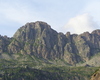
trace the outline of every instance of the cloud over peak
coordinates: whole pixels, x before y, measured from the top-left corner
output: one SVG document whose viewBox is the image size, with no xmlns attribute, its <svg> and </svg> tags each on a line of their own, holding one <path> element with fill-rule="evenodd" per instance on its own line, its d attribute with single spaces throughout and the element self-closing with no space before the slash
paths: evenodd
<svg viewBox="0 0 100 80">
<path fill-rule="evenodd" d="M 80 34 L 87 31 L 91 32 L 92 31 L 97 27 L 99 26 L 97 24 L 94 20 L 93 22 L 93 17 L 87 13 L 84 14 L 80 15 L 79 15 L 73 18 L 71 18 L 65 26 L 66 31 L 71 31 L 69 32 Z"/>
</svg>

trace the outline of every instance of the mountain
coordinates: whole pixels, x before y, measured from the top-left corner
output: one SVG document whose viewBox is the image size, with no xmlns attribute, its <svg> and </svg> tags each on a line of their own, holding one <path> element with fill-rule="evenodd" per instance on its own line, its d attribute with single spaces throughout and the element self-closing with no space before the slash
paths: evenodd
<svg viewBox="0 0 100 80">
<path fill-rule="evenodd" d="M 80 65 L 80 63 L 84 63 L 84 65 L 87 65 L 86 63 L 88 62 L 88 66 L 89 65 L 92 66 L 96 66 L 95 64 L 100 61 L 100 60 L 95 61 L 95 59 L 93 59 L 95 55 L 99 55 L 100 49 L 100 30 L 95 30 L 91 33 L 87 32 L 83 32 L 85 33 L 79 35 L 75 34 L 70 34 L 70 32 L 65 33 L 67 34 L 59 33 L 51 28 L 51 26 L 46 23 L 41 21 L 36 21 L 38 22 L 33 22 L 25 24 L 25 25 L 18 29 L 12 38 L 10 38 L 6 36 L 0 36 L 0 50 L 1 58 L 4 58 L 4 56 L 1 56 L 5 53 L 7 53 L 11 55 L 19 53 L 23 55 L 29 55 L 34 56 L 40 59 L 47 61 L 52 60 L 52 61 L 57 60 L 63 60 L 65 64 L 72 65 Z M 89 63 L 92 59 L 93 63 Z"/>
<path fill-rule="evenodd" d="M 60 33 L 62 32 L 59 33 L 51 28 L 51 26 L 46 23 L 41 21 L 36 21 L 38 22 L 34 22 L 28 23 L 18 29 L 13 36 L 13 37 L 10 38 L 6 36 L 1 36 L 0 34 L 0 80 L 89 80 L 91 75 L 92 75 L 95 70 L 99 69 L 100 63 L 100 29 L 92 31 L 94 32 L 88 33 L 90 32 L 85 32 L 79 35 L 77 34 L 72 34 L 69 32 L 65 33 L 67 34 Z M 94 77 L 96 77 L 96 80 L 98 76 L 95 75 L 95 72 L 94 74 L 91 78 L 91 80 L 94 80 Z M 97 75 L 100 73 L 96 72 Z"/>
</svg>

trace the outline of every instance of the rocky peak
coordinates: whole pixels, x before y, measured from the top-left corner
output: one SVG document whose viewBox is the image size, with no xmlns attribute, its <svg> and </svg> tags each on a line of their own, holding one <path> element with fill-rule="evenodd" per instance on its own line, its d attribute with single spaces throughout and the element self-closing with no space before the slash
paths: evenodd
<svg viewBox="0 0 100 80">
<path fill-rule="evenodd" d="M 58 42 L 60 41 L 56 38 L 59 38 L 58 34 L 55 30 L 51 29 L 50 25 L 46 24 L 48 23 L 38 21 L 34 23 L 28 23 L 24 26 L 23 26 L 19 29 L 17 31 L 14 35 L 14 37 L 18 42 L 16 43 L 20 44 L 18 43 L 22 44 L 23 42 L 24 46 L 23 44 L 24 49 L 23 51 L 21 50 L 22 53 L 31 54 L 33 54 L 38 57 L 42 57 L 46 59 L 47 58 L 53 59 L 57 57 L 60 57 L 59 54 L 60 51 L 58 49 L 58 44 L 60 49 L 60 47 L 59 43 L 63 44 L 61 43 L 63 42 Z M 28 44 L 30 45 L 26 45 L 26 43 Z M 62 36 L 61 34 L 60 36 Z M 16 46 L 18 46 L 17 44 Z M 27 50 L 28 48 L 28 52 Z M 14 53 L 14 50 L 13 51 Z"/>
<path fill-rule="evenodd" d="M 47 23 L 39 21 L 35 22 L 34 24 L 34 22 L 28 23 L 23 26 L 19 29 L 17 31 L 14 35 L 13 37 L 17 39 L 22 41 L 26 41 L 30 39 L 31 40 L 33 40 L 38 37 L 41 37 L 42 33 L 47 31 L 48 32 L 49 31 L 50 33 L 51 28 Z"/>
<path fill-rule="evenodd" d="M 96 29 L 98 30 L 94 30 L 91 34 L 95 34 L 100 36 L 100 29 Z"/>
</svg>

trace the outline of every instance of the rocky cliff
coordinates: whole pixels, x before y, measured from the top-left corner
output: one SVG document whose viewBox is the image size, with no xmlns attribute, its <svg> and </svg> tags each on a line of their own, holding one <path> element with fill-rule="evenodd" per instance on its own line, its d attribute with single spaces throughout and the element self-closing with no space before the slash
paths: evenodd
<svg viewBox="0 0 100 80">
<path fill-rule="evenodd" d="M 46 60 L 56 60 L 60 59 L 65 61 L 65 62 L 69 64 L 74 65 L 81 62 L 86 62 L 90 60 L 91 58 L 92 57 L 100 52 L 100 30 L 96 30 L 91 33 L 87 32 L 83 32 L 85 33 L 79 35 L 75 34 L 70 34 L 70 32 L 68 32 L 65 34 L 56 32 L 56 31 L 51 28 L 51 26 L 44 22 L 38 21 L 36 22 L 28 23 L 23 26 L 16 31 L 16 32 L 12 38 L 9 38 L 5 36 L 0 36 L 0 54 L 6 53 L 13 54 L 20 53 L 24 55 L 27 54 L 36 56 L 38 58 L 42 58 Z"/>
</svg>

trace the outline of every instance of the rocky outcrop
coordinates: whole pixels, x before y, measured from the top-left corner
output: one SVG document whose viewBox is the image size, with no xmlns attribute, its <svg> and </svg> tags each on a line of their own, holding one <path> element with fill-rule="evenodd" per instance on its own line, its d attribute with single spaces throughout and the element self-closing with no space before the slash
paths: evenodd
<svg viewBox="0 0 100 80">
<path fill-rule="evenodd" d="M 41 57 L 46 59 L 50 59 L 61 58 L 62 54 L 60 53 L 63 53 L 63 45 L 65 45 L 61 43 L 63 43 L 61 39 L 60 38 L 65 36 L 60 34 L 59 33 L 59 36 L 57 32 L 52 29 L 51 28 L 47 23 L 41 22 L 37 22 L 35 23 L 28 23 L 24 26 L 22 27 L 15 33 L 14 38 L 15 39 L 18 41 L 19 41 L 20 44 L 23 45 L 23 48 L 22 48 L 24 52 L 24 53 L 28 54 L 32 54 L 38 57 Z"/>
<path fill-rule="evenodd" d="M 0 34 L 0 54 L 8 51 L 8 49 L 7 48 L 11 41 L 11 39 L 6 36 L 1 36 Z"/>
<path fill-rule="evenodd" d="M 17 31 L 12 38 L 4 37 L 0 36 L 0 53 L 2 53 L 6 52 L 12 54 L 18 53 L 25 54 L 33 55 L 39 58 L 44 58 L 42 59 L 50 60 L 61 59 L 65 61 L 66 63 L 74 65 L 77 63 L 81 62 L 85 62 L 87 61 L 93 56 L 99 52 L 100 52 L 100 30 L 96 30 L 91 33 L 87 32 L 84 33 L 79 35 L 75 34 L 70 34 L 70 32 L 65 33 L 67 34 L 59 33 L 57 32 L 50 27 L 47 23 L 39 21 L 36 22 L 28 23 L 23 26 L 17 30 Z"/>
<path fill-rule="evenodd" d="M 92 75 L 90 80 L 100 80 L 100 69 L 97 71 Z"/>
</svg>

